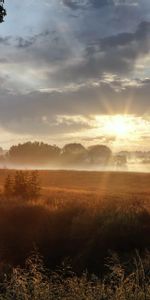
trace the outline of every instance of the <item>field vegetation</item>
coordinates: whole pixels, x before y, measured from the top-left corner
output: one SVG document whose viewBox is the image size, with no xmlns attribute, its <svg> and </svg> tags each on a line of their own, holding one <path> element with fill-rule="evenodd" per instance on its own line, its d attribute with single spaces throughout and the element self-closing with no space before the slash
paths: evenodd
<svg viewBox="0 0 150 300">
<path fill-rule="evenodd" d="M 2 299 L 121 299 L 150 299 L 149 273 L 150 257 L 149 253 L 150 245 L 150 174 L 124 173 L 113 173 L 58 171 L 40 171 L 38 177 L 41 187 L 40 196 L 24 197 L 17 195 L 8 196 L 6 192 L 6 185 L 8 178 L 15 178 L 17 171 L 1 170 L 0 175 L 1 194 L 0 199 L 0 269 L 3 283 L 7 288 L 2 288 L 4 294 L 8 293 L 12 295 Z M 38 271 L 36 262 L 31 260 L 29 265 L 29 258 L 35 249 L 41 254 L 44 264 L 49 271 Z M 21 173 L 24 178 L 33 179 L 30 173 L 25 171 Z M 3 278 L 3 274 L 7 274 L 7 278 Z M 43 270 L 42 264 L 40 260 L 40 266 Z M 39 285 L 37 289 L 33 284 Z M 37 270 L 35 274 L 32 270 Z"/>
<path fill-rule="evenodd" d="M 79 277 L 74 273 L 70 267 L 64 264 L 54 272 L 50 272 L 44 267 L 42 259 L 36 255 L 32 256 L 27 260 L 24 268 L 17 267 L 10 270 L 1 279 L 1 300 L 10 300 L 14 299 L 19 300 L 58 300 L 62 299 L 67 300 L 109 300 L 129 300 L 133 299 L 140 300 L 150 299 L 150 285 L 149 262 L 150 256 L 149 252 L 146 253 L 143 262 L 141 259 L 137 251 L 133 261 L 134 271 L 129 272 L 125 265 L 121 265 L 117 255 L 112 255 L 107 266 L 109 273 L 102 278 L 101 278 L 89 273 L 85 272 Z"/>
</svg>

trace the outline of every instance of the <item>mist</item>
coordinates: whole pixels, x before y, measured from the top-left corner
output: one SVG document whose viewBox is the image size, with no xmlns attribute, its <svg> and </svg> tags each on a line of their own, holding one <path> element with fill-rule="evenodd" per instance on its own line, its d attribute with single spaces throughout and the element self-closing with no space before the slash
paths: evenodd
<svg viewBox="0 0 150 300">
<path fill-rule="evenodd" d="M 149 173 L 150 171 L 150 163 L 146 164 L 142 163 L 137 163 L 136 160 L 131 162 L 130 161 L 124 166 L 118 166 L 109 164 L 104 166 L 100 165 L 94 166 L 86 166 L 82 164 L 77 166 L 67 166 L 69 165 L 63 166 L 56 164 L 55 166 L 54 164 L 50 165 L 51 164 L 43 165 L 37 165 L 39 164 L 32 166 L 33 165 L 16 164 L 12 164 L 8 163 L 4 165 L 2 164 L 0 164 L 0 169 L 7 170 L 54 170 L 62 170 L 71 171 L 69 170 L 78 171 L 85 171 L 110 172 L 126 172 L 145 173 Z"/>
<path fill-rule="evenodd" d="M 150 152 L 135 151 L 137 152 L 122 151 L 114 153 L 107 145 L 99 144 L 93 145 L 86 147 L 79 143 L 74 143 L 66 144 L 61 148 L 56 145 L 45 144 L 42 142 L 29 142 L 25 143 L 12 146 L 7 152 L 1 149 L 0 162 L 0 169 L 19 169 L 30 170 L 34 169 L 41 170 L 74 170 L 97 171 L 134 172 L 149 172 L 150 168 Z"/>
</svg>

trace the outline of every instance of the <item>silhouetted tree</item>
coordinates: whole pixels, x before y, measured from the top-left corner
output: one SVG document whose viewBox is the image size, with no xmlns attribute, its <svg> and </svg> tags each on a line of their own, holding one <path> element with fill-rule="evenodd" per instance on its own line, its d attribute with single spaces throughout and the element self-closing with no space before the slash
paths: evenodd
<svg viewBox="0 0 150 300">
<path fill-rule="evenodd" d="M 100 164 L 104 164 L 108 163 L 111 157 L 112 153 L 109 147 L 108 147 L 104 145 L 93 145 L 88 148 L 88 152 L 89 162 L 93 164 L 97 163 Z"/>
<path fill-rule="evenodd" d="M 23 144 L 19 144 L 16 146 L 12 146 L 8 152 L 5 158 L 4 162 L 14 164 L 20 167 L 25 166 L 34 166 L 34 168 L 40 166 L 45 166 L 49 167 L 65 165 L 71 165 L 73 166 L 91 164 L 99 164 L 103 165 L 108 163 L 112 155 L 111 151 L 108 146 L 102 145 L 93 145 L 86 149 L 82 144 L 78 143 L 73 143 L 67 144 L 61 149 L 55 145 L 50 145 L 40 142 L 28 142 Z"/>
<path fill-rule="evenodd" d="M 85 162 L 87 155 L 87 151 L 82 144 L 78 143 L 69 143 L 71 144 L 66 144 L 63 148 L 61 154 L 61 159 L 63 163 L 68 164 L 81 164 Z"/>
<path fill-rule="evenodd" d="M 123 155 L 119 154 L 115 156 L 115 163 L 117 167 L 125 167 L 127 164 L 127 159 L 126 155 Z"/>
<path fill-rule="evenodd" d="M 55 145 L 50 145 L 42 143 L 37 142 L 31 143 L 32 142 L 27 142 L 27 143 L 16 145 L 18 146 L 12 146 L 9 151 L 8 154 L 8 158 L 11 163 L 13 163 L 21 165 L 41 165 L 50 163 L 51 164 L 56 164 L 56 163 L 59 158 L 60 152 L 60 148 Z"/>
<path fill-rule="evenodd" d="M 3 5 L 4 4 L 4 0 L 1 0 L 0 3 L 0 23 L 3 23 L 4 22 L 4 18 L 7 14 L 6 10 Z"/>
</svg>

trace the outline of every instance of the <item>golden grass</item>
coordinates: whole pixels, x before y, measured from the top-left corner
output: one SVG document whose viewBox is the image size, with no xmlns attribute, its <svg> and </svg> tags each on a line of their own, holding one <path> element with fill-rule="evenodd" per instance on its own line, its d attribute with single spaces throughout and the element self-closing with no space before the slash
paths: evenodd
<svg viewBox="0 0 150 300">
<path fill-rule="evenodd" d="M 132 271 L 128 271 L 126 266 L 121 264 L 117 254 L 112 255 L 107 266 L 109 270 L 108 274 L 100 278 L 85 272 L 79 277 L 73 272 L 69 266 L 64 264 L 54 272 L 49 273 L 44 267 L 41 259 L 37 256 L 33 256 L 27 260 L 24 268 L 14 268 L 7 273 L 9 275 L 1 276 L 1 290 L 0 299 L 3 300 L 48 300 L 136 300 L 150 300 L 150 277 L 149 273 L 150 259 L 150 253 L 146 253 L 142 261 L 139 255 L 136 251 L 132 264 Z"/>
<path fill-rule="evenodd" d="M 150 174 L 98 172 L 50 171 L 39 171 L 42 188 L 41 198 L 30 201 L 24 201 L 20 199 L 5 199 L 1 193 L 0 202 L 0 269 L 2 273 L 8 265 L 12 265 L 13 269 L 1 286 L 3 291 L 0 295 L 1 299 L 34 299 L 44 300 L 49 299 L 80 299 L 99 300 L 114 299 L 118 300 L 135 299 L 141 300 L 150 299 L 149 269 L 150 263 L 150 255 L 144 255 L 146 249 L 150 249 Z M 42 255 L 45 263 L 49 269 L 53 270 L 67 260 L 73 269 L 80 277 L 74 274 L 66 275 L 69 265 L 47 277 L 47 272 L 37 270 L 37 265 L 32 262 L 24 268 L 24 263 L 35 247 Z M 119 253 L 121 263 L 114 261 L 108 274 L 106 276 L 106 257 L 110 256 L 110 251 Z M 2 188 L 7 175 L 16 171 L 0 170 L 0 184 Z M 139 256 L 135 266 L 134 256 L 137 252 L 137 248 L 147 265 L 143 265 Z M 90 277 L 92 273 L 97 273 L 98 277 Z M 88 270 L 89 274 L 82 275 L 84 270 Z M 22 267 L 16 269 L 18 264 Z"/>
<path fill-rule="evenodd" d="M 82 171 L 39 171 L 41 182 L 43 187 L 48 188 L 53 188 L 64 189 L 71 190 L 69 189 L 77 190 L 94 191 L 99 192 L 104 189 L 107 190 L 108 193 L 112 191 L 127 193 L 127 192 L 132 193 L 145 192 L 150 193 L 150 184 L 149 186 L 150 178 L 150 173 L 132 173 L 124 172 L 126 173 L 116 172 L 96 172 L 90 171 L 92 172 Z M 10 170 L 4 169 L 6 170 L 0 170 L 0 186 L 3 186 L 5 179 L 8 174 L 14 174 L 16 170 Z"/>
<path fill-rule="evenodd" d="M 104 260 L 107 255 L 109 250 L 118 251 L 124 255 L 137 249 L 143 250 L 150 247 L 150 184 L 150 174 L 99 172 L 50 171 L 40 171 L 39 173 L 42 186 L 42 194 L 40 199 L 35 199 L 26 202 L 20 199 L 5 199 L 1 195 L 0 206 L 0 257 L 2 261 L 8 262 L 14 265 L 23 263 L 35 246 L 37 247 L 44 257 L 49 267 L 54 267 L 62 262 L 66 257 L 70 257 L 73 267 L 79 272 L 87 268 L 91 271 L 98 272 L 101 267 L 103 269 Z M 0 170 L 0 182 L 2 186 L 8 173 L 13 173 L 16 171 Z"/>
</svg>

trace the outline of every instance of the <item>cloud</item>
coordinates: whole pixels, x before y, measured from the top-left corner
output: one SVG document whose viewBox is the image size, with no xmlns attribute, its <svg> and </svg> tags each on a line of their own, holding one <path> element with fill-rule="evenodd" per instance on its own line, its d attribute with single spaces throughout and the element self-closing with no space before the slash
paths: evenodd
<svg viewBox="0 0 150 300">
<path fill-rule="evenodd" d="M 9 46 L 10 44 L 11 37 L 9 36 L 5 37 L 0 37 L 0 45 L 2 45 Z"/>
<path fill-rule="evenodd" d="M 63 4 L 73 10 L 76 10 L 81 8 L 82 6 L 82 4 L 77 0 L 63 0 Z"/>
<path fill-rule="evenodd" d="M 12 14 L 5 25 L 4 30 L 0 37 L 0 49 L 1 53 L 0 66 L 0 87 L 1 91 L 0 104 L 0 126 L 9 132 L 22 135 L 48 135 L 69 134 L 90 129 L 92 116 L 117 113 L 125 113 L 141 115 L 149 114 L 150 76 L 149 72 L 150 28 L 149 16 L 150 0 L 68 0 L 58 1 L 54 0 L 41 2 L 26 0 L 25 4 L 15 0 L 15 5 L 10 3 Z M 29 21 L 22 19 L 26 11 Z M 14 14 L 18 6 L 19 14 Z"/>
<path fill-rule="evenodd" d="M 60 133 L 69 133 L 87 129 L 93 126 L 92 116 L 97 115 L 126 114 L 143 115 L 149 113 L 149 104 L 150 84 L 138 80 L 135 84 L 125 84 L 124 81 L 117 79 L 117 90 L 116 87 L 116 80 L 114 79 L 111 83 L 106 81 L 100 82 L 79 87 L 78 89 L 47 92 L 34 92 L 23 95 L 19 94 L 13 95 L 7 92 L 4 93 L 0 100 L 0 125 L 8 131 L 10 132 L 24 134 L 35 134 L 44 135 L 49 134 L 54 135 Z"/>
<path fill-rule="evenodd" d="M 92 7 L 96 9 L 101 9 L 110 6 L 133 6 L 138 5 L 139 1 L 140 0 L 63 0 L 63 4 L 69 8 L 73 10 L 75 10 Z"/>
<path fill-rule="evenodd" d="M 115 4 L 113 0 L 89 0 L 90 4 L 95 8 L 102 8 L 109 5 L 114 5 Z"/>
<path fill-rule="evenodd" d="M 2 46 L 0 42 L 1 52 L 1 59 L 0 63 L 4 65 L 1 72 L 5 69 L 4 73 L 8 75 L 6 82 L 8 87 L 15 90 L 19 88 L 25 90 L 35 89 L 39 87 L 44 88 L 55 88 L 71 84 L 77 84 L 85 82 L 89 80 L 98 80 L 102 77 L 104 73 L 110 73 L 122 76 L 132 76 L 132 73 L 136 71 L 138 59 L 143 58 L 149 54 L 150 44 L 150 23 L 146 21 L 141 22 L 134 31 L 130 28 L 125 31 L 126 26 L 128 28 L 131 20 L 131 14 L 128 21 L 128 14 L 122 6 L 129 5 L 129 1 L 97 1 L 91 0 L 90 5 L 94 6 L 98 5 L 107 6 L 105 13 L 98 12 L 95 8 L 93 13 L 87 4 L 89 4 L 89 1 L 68 1 L 64 3 L 67 5 L 70 3 L 77 6 L 85 6 L 88 8 L 86 14 L 80 17 L 78 21 L 74 21 L 65 14 L 62 19 L 58 19 L 59 15 L 55 17 L 57 25 L 50 27 L 42 28 L 40 32 L 26 36 L 10 37 L 5 37 Z M 120 31 L 116 30 L 114 26 L 114 19 L 120 16 L 125 17 L 126 14 L 126 24 L 122 32 L 121 23 L 119 27 Z M 121 12 L 115 9 L 110 7 L 111 2 L 114 3 L 113 7 L 117 6 L 121 7 Z M 137 10 L 136 5 L 131 10 Z M 10 43 L 4 45 L 5 40 Z M 112 26 L 107 26 L 108 22 Z M 19 72 L 21 68 L 24 72 Z M 54 9 L 58 8 L 57 4 Z"/>
<path fill-rule="evenodd" d="M 135 33 L 123 33 L 113 36 L 93 41 L 88 45 L 86 46 L 84 54 L 82 58 L 80 58 L 79 62 L 72 63 L 68 66 L 65 65 L 58 73 L 54 74 L 54 79 L 64 83 L 71 82 L 80 82 L 84 80 L 91 79 L 97 79 L 101 77 L 105 71 L 114 74 L 122 75 L 126 75 L 132 72 L 136 67 L 136 61 L 141 57 L 148 55 L 150 50 L 150 22 L 142 22 L 138 27 Z"/>
<path fill-rule="evenodd" d="M 37 43 L 35 42 L 37 42 L 43 38 L 46 38 L 47 36 L 51 37 L 49 36 L 53 34 L 56 32 L 52 32 L 50 31 L 46 30 L 38 34 L 36 34 L 34 35 L 29 37 L 29 38 L 17 37 L 16 40 L 17 44 L 16 45 L 17 48 L 26 48 L 24 49 L 31 47 Z"/>
<path fill-rule="evenodd" d="M 149 40 L 150 34 L 150 22 L 142 22 L 138 27 L 135 33 L 122 33 L 115 36 L 108 37 L 100 40 L 100 49 L 105 51 L 105 50 L 116 47 L 121 46 L 125 47 L 124 46 L 134 43 L 138 43 L 137 47 L 139 44 L 139 40 L 140 42 L 140 46 L 144 48 L 145 48 L 145 40 L 147 48 L 146 46 L 145 52 L 146 52 L 150 50 L 149 46 L 150 46 Z M 144 41 L 144 45 L 143 43 Z"/>
<path fill-rule="evenodd" d="M 106 144 L 111 143 L 116 141 L 116 137 L 114 136 L 109 135 L 111 136 L 105 136 L 104 135 L 100 136 L 88 137 L 83 138 L 83 141 L 86 142 L 99 143 L 97 142 L 101 143 L 105 143 Z"/>
</svg>

